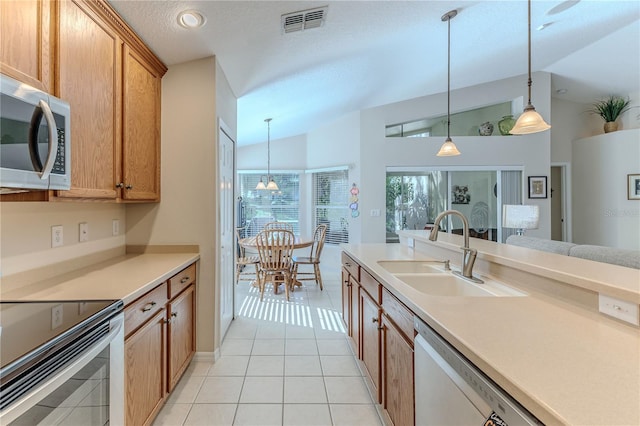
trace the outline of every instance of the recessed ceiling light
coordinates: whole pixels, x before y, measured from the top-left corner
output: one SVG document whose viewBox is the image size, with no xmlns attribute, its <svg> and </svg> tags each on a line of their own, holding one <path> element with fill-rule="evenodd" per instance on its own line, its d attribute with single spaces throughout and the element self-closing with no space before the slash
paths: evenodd
<svg viewBox="0 0 640 426">
<path fill-rule="evenodd" d="M 206 23 L 206 19 L 200 12 L 193 10 L 187 10 L 179 13 L 177 20 L 180 26 L 189 29 L 193 29 L 201 27 Z"/>
<path fill-rule="evenodd" d="M 563 88 L 561 89 L 557 89 L 556 92 L 558 94 L 565 94 L 569 91 L 568 90 Z"/>
</svg>

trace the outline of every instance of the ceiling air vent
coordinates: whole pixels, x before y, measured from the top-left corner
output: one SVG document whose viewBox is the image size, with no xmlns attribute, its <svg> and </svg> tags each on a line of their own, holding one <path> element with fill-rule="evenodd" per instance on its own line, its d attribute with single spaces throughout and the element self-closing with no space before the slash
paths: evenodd
<svg viewBox="0 0 640 426">
<path fill-rule="evenodd" d="M 283 31 L 284 33 L 288 33 L 321 27 L 325 22 L 328 6 L 300 11 L 287 14 L 281 16 L 281 20 Z"/>
</svg>

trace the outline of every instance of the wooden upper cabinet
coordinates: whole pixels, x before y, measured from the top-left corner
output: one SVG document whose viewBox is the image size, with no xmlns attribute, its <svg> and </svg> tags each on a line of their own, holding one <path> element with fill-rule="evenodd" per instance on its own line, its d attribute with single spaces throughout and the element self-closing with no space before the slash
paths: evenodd
<svg viewBox="0 0 640 426">
<path fill-rule="evenodd" d="M 0 39 L 0 70 L 3 74 L 44 91 L 51 93 L 53 88 L 52 79 L 52 15 L 52 2 L 48 0 L 1 0 L 0 5 L 0 28 L 2 28 L 2 35 Z"/>
<path fill-rule="evenodd" d="M 160 127 L 161 75 L 151 67 L 143 57 L 125 45 L 124 52 L 123 95 L 123 113 L 122 180 L 121 197 L 125 200 L 139 200 L 158 201 L 160 196 Z"/>
<path fill-rule="evenodd" d="M 71 154 L 72 160 L 71 191 L 56 191 L 56 196 L 63 198 L 90 198 L 115 200 L 118 194 L 115 184 L 119 174 L 119 148 L 121 144 L 121 116 L 120 95 L 122 74 L 121 67 L 122 41 L 114 30 L 82 1 L 63 0 L 59 4 L 59 31 L 57 73 L 57 95 L 68 102 L 71 108 Z"/>
</svg>

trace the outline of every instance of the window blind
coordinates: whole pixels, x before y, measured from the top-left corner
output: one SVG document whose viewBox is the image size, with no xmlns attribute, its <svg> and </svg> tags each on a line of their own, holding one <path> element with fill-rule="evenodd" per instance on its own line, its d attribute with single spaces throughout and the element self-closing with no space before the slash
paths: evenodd
<svg viewBox="0 0 640 426">
<path fill-rule="evenodd" d="M 327 230 L 325 242 L 329 244 L 349 243 L 348 217 L 349 213 L 350 189 L 348 182 L 348 170 L 334 170 L 332 171 L 317 172 L 312 174 L 313 196 L 313 222 L 316 225 L 323 224 L 327 225 Z"/>
</svg>

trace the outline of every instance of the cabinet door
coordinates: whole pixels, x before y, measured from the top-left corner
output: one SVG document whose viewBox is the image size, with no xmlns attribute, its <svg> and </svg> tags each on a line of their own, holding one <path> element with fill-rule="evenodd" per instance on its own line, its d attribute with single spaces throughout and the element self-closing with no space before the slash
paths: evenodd
<svg viewBox="0 0 640 426">
<path fill-rule="evenodd" d="M 121 191 L 121 198 L 125 200 L 159 201 L 160 193 L 160 104 L 161 76 L 139 55 L 131 48 L 125 45 L 124 54 L 123 120 L 122 179 L 124 187 Z"/>
<path fill-rule="evenodd" d="M 391 321 L 383 314 L 382 345 L 382 363 L 383 367 L 382 378 L 383 405 L 389 416 L 395 425 L 414 425 L 414 398 L 413 367 L 414 363 L 412 342 L 408 342 Z"/>
<path fill-rule="evenodd" d="M 356 356 L 361 357 L 360 352 L 361 345 L 360 342 L 361 327 L 360 320 L 360 288 L 359 284 L 354 277 L 350 275 L 349 279 L 350 281 L 350 298 L 351 302 L 350 313 L 351 337 L 352 347 Z"/>
<path fill-rule="evenodd" d="M 2 32 L 0 39 L 0 68 L 2 73 L 22 82 L 49 93 L 53 93 L 51 65 L 52 64 L 51 13 L 52 3 L 48 0 L 1 0 L 0 5 L 0 25 Z"/>
<path fill-rule="evenodd" d="M 166 310 L 162 309 L 142 327 L 128 338 L 125 342 L 125 384 L 126 406 L 125 410 L 126 422 L 127 426 L 137 426 L 150 424 L 153 419 L 162 406 L 166 395 L 165 385 L 166 371 Z"/>
<path fill-rule="evenodd" d="M 82 198 L 115 199 L 117 195 L 115 186 L 119 165 L 117 159 L 119 154 L 118 150 L 121 143 L 120 128 L 121 51 L 122 43 L 117 35 L 85 2 L 77 0 L 59 1 L 58 86 L 58 96 L 69 102 L 71 110 L 71 154 L 72 158 L 71 187 L 70 191 L 56 191 L 56 196 L 63 198 Z"/>
<path fill-rule="evenodd" d="M 361 310 L 361 357 L 373 386 L 373 392 L 376 396 L 376 402 L 381 402 L 380 381 L 380 319 L 380 308 L 370 296 L 362 289 L 360 290 Z"/>
<path fill-rule="evenodd" d="M 350 297 L 351 295 L 349 278 L 349 274 L 347 270 L 343 268 L 342 271 L 342 316 L 346 329 L 347 335 L 351 336 L 350 310 L 351 302 Z"/>
<path fill-rule="evenodd" d="M 167 391 L 171 392 L 189 363 L 195 353 L 195 285 L 192 285 L 169 303 L 167 312 L 168 318 L 168 334 L 169 338 L 168 343 L 168 368 L 169 378 Z"/>
</svg>

